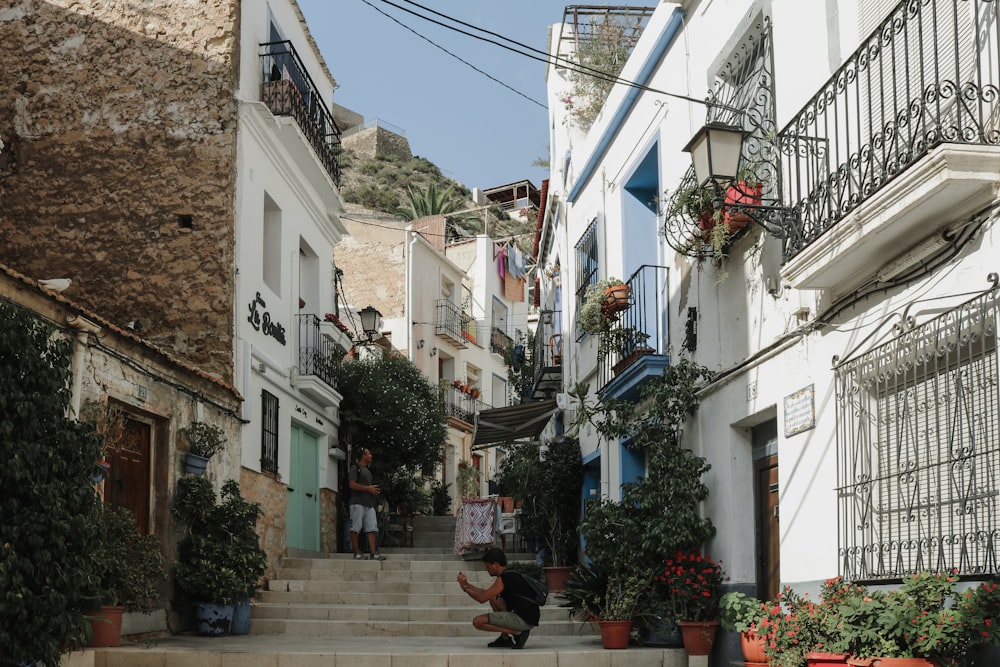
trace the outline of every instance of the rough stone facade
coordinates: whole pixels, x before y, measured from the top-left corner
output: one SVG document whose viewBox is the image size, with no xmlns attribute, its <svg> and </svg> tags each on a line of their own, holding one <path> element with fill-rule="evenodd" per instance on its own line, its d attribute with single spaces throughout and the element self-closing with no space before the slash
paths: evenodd
<svg viewBox="0 0 1000 667">
<path fill-rule="evenodd" d="M 0 35 L 6 54 L 0 77 L 0 138 L 6 146 L 0 157 L 0 259 L 23 273 L 44 278 L 72 278 L 67 295 L 121 326 L 138 320 L 144 337 L 229 382 L 233 377 L 234 209 L 237 105 L 235 101 L 239 1 L 170 0 L 156 3 L 15 0 L 0 9 Z"/>
<path fill-rule="evenodd" d="M 255 472 L 242 467 L 240 479 L 241 493 L 250 501 L 259 503 L 267 510 L 258 522 L 257 529 L 260 540 L 261 547 L 267 553 L 268 567 L 264 575 L 265 580 L 273 579 L 276 575 L 278 566 L 286 553 L 286 524 L 285 520 L 286 508 L 287 487 L 268 474 Z"/>
<path fill-rule="evenodd" d="M 413 157 L 408 140 L 404 137 L 379 126 L 375 126 L 348 135 L 342 138 L 342 147 L 346 150 L 352 150 L 361 160 L 372 160 L 377 157 L 394 156 L 403 161 L 408 161 Z"/>
</svg>

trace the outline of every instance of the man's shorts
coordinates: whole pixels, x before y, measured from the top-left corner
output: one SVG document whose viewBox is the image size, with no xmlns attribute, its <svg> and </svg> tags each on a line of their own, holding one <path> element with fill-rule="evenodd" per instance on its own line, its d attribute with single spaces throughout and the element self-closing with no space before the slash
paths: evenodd
<svg viewBox="0 0 1000 667">
<path fill-rule="evenodd" d="M 374 508 L 355 504 L 350 504 L 351 532 L 355 533 L 366 532 L 378 532 L 376 513 Z"/>
<path fill-rule="evenodd" d="M 532 626 L 525 621 L 515 613 L 511 611 L 493 611 L 488 614 L 489 623 L 494 626 L 517 631 L 529 630 Z"/>
</svg>

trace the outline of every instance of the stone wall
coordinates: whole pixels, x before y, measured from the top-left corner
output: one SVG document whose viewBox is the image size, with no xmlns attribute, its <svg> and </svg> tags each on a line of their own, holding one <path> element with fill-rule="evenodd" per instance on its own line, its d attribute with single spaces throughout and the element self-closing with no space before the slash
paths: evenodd
<svg viewBox="0 0 1000 667">
<path fill-rule="evenodd" d="M 250 501 L 260 503 L 265 510 L 265 514 L 258 522 L 257 532 L 261 539 L 261 546 L 267 554 L 268 568 L 264 575 L 265 581 L 275 578 L 277 571 L 286 552 L 286 526 L 285 519 L 287 491 L 286 486 L 278 482 L 270 475 L 242 468 L 240 478 L 241 494 Z"/>
<path fill-rule="evenodd" d="M 372 160 L 377 157 L 394 156 L 405 162 L 412 158 L 412 153 L 407 138 L 381 127 L 375 126 L 348 135 L 342 138 L 342 147 L 346 150 L 352 150 L 360 160 Z"/>
<path fill-rule="evenodd" d="M 0 260 L 23 272 L 40 278 L 72 278 L 67 295 L 119 325 L 138 320 L 144 337 L 221 378 L 232 380 L 234 209 L 237 106 L 235 102 L 239 4 L 236 0 L 167 0 L 155 3 L 13 0 L 0 9 L 0 38 L 6 51 L 0 72 L 0 138 L 6 146 L 0 157 Z"/>
</svg>

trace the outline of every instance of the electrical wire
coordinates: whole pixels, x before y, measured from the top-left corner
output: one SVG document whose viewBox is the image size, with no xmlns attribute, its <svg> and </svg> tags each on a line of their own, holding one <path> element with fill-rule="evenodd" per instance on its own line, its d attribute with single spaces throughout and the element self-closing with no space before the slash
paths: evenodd
<svg viewBox="0 0 1000 667">
<path fill-rule="evenodd" d="M 468 32 L 435 20 L 401 6 L 389 0 L 379 0 L 385 3 L 424 20 L 475 39 L 495 45 L 531 59 L 549 64 L 562 66 L 573 72 L 649 92 L 687 101 L 742 113 L 742 110 L 684 95 L 660 90 L 578 63 L 572 60 L 544 52 L 488 30 L 480 28 L 445 15 L 410 0 L 403 0 L 424 10 L 487 34 L 496 36 L 510 43 L 543 55 L 537 56 L 514 48 L 506 44 L 477 35 Z M 393 18 L 396 22 L 425 39 L 422 35 Z M 368 0 L 361 0 L 369 5 Z"/>
<path fill-rule="evenodd" d="M 407 30 L 432 45 L 486 77 L 527 100 L 545 109 L 547 105 L 543 104 L 503 82 L 465 60 L 426 37 L 389 14 L 376 7 L 367 0 L 361 0 L 366 4 Z M 404 8 L 400 8 L 404 11 L 410 12 Z"/>
</svg>

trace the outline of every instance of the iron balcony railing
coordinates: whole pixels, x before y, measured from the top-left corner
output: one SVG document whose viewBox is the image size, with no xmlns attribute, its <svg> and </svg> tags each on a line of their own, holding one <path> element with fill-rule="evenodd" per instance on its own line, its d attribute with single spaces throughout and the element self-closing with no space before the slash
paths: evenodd
<svg viewBox="0 0 1000 667">
<path fill-rule="evenodd" d="M 332 115 L 290 41 L 286 40 L 261 44 L 262 78 L 261 99 L 275 115 L 293 116 L 321 163 L 336 185 L 340 184 L 341 133 L 333 119 Z"/>
<path fill-rule="evenodd" d="M 475 416 L 481 411 L 493 407 L 480 399 L 454 386 L 444 388 L 442 392 L 442 398 L 445 415 L 459 419 L 470 424 L 474 423 Z"/>
<path fill-rule="evenodd" d="M 491 352 L 502 355 L 506 353 L 513 344 L 513 338 L 506 332 L 502 326 L 498 326 L 494 324 L 491 330 L 490 341 L 490 348 Z"/>
<path fill-rule="evenodd" d="M 643 265 L 625 282 L 630 287 L 629 306 L 619 313 L 607 331 L 599 334 L 598 385 L 603 388 L 620 372 L 646 355 L 666 356 L 669 352 L 669 269 L 663 266 Z"/>
<path fill-rule="evenodd" d="M 313 314 L 303 314 L 296 316 L 298 320 L 299 340 L 299 375 L 315 375 L 332 388 L 336 389 L 334 370 L 338 354 L 337 346 L 325 336 L 321 334 L 319 317 Z"/>
<path fill-rule="evenodd" d="M 437 335 L 443 336 L 463 347 L 467 347 L 468 341 L 477 342 L 476 337 L 478 327 L 470 316 L 448 299 L 441 299 L 436 302 L 436 310 L 435 331 Z"/>
<path fill-rule="evenodd" d="M 536 328 L 531 359 L 532 365 L 532 397 L 542 397 L 561 390 L 562 386 L 562 336 L 555 328 L 552 319 L 540 318 Z"/>
<path fill-rule="evenodd" d="M 785 259 L 789 259 L 941 143 L 1000 145 L 1000 3 L 995 0 L 903 0 L 777 136 L 783 177 L 783 204 L 797 209 L 797 220 L 786 230 Z"/>
</svg>

